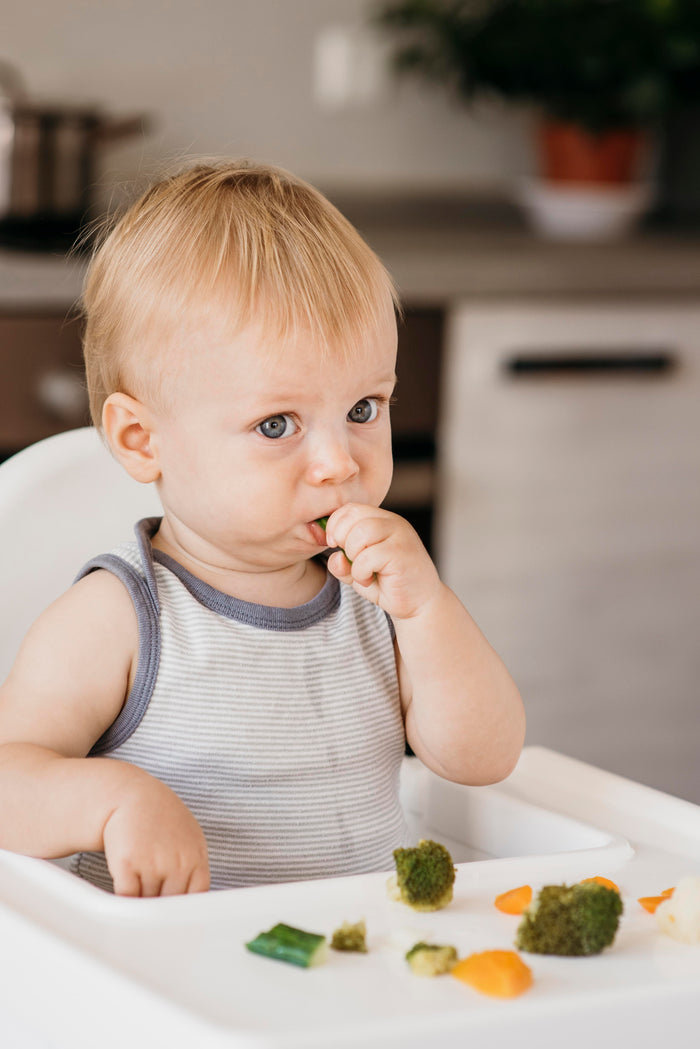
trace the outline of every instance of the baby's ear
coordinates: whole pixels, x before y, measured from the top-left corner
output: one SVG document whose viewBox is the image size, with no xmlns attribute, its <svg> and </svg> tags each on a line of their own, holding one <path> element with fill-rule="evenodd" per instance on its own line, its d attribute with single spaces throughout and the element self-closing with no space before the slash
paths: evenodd
<svg viewBox="0 0 700 1049">
<path fill-rule="evenodd" d="M 160 477 L 160 468 L 154 436 L 154 422 L 151 412 L 139 401 L 124 393 L 112 393 L 105 401 L 102 416 L 103 431 L 114 456 L 134 479 L 142 483 L 152 483 Z"/>
</svg>

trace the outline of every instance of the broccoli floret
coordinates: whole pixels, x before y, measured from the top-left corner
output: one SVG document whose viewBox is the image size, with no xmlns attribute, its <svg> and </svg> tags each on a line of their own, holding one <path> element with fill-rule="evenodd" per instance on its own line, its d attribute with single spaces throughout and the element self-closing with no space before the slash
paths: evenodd
<svg viewBox="0 0 700 1049">
<path fill-rule="evenodd" d="M 516 947 L 526 952 L 569 956 L 581 956 L 597 954 L 613 943 L 623 907 L 619 893 L 598 883 L 590 882 L 580 884 L 543 887 L 534 902 L 524 913 L 516 935 Z"/>
<path fill-rule="evenodd" d="M 388 881 L 388 890 L 391 898 L 404 903 L 418 911 L 433 911 L 444 907 L 452 900 L 455 870 L 449 851 L 441 844 L 428 840 L 421 840 L 416 847 L 395 849 L 393 853 L 396 865 L 396 874 Z"/>
<path fill-rule="evenodd" d="M 353 923 L 345 922 L 337 929 L 333 933 L 331 941 L 331 946 L 334 950 L 352 952 L 367 953 L 366 938 L 366 925 L 364 920 L 357 923 Z"/>
<path fill-rule="evenodd" d="M 447 945 L 435 945 L 418 942 L 407 953 L 405 957 L 411 969 L 416 975 L 432 977 L 448 973 L 453 968 L 457 961 L 457 952 L 455 947 Z"/>
</svg>

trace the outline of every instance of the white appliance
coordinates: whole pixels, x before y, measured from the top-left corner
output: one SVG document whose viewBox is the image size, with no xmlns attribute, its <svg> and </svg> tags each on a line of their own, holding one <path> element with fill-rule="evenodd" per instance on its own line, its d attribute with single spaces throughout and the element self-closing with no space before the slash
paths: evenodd
<svg viewBox="0 0 700 1049">
<path fill-rule="evenodd" d="M 439 450 L 440 471 L 436 547 L 443 578 L 456 590 L 510 668 L 521 689 L 528 714 L 528 743 L 541 744 L 700 803 L 700 304 L 686 301 L 515 302 L 465 302 L 455 309 L 448 326 Z"/>
</svg>

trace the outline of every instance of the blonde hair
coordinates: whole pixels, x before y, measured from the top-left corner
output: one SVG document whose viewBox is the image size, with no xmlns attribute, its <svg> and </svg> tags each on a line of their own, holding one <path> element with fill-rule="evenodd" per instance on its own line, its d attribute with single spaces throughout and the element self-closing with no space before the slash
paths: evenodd
<svg viewBox="0 0 700 1049">
<path fill-rule="evenodd" d="M 254 321 L 261 323 L 264 333 L 283 338 L 303 328 L 333 351 L 355 343 L 367 329 L 385 318 L 388 305 L 399 306 L 396 291 L 387 270 L 355 229 L 319 191 L 284 170 L 243 162 L 198 165 L 157 182 L 122 216 L 97 249 L 90 264 L 82 301 L 85 319 L 84 352 L 92 421 L 100 428 L 104 400 L 113 392 L 119 391 L 166 404 L 168 365 L 159 349 L 172 346 L 214 310 L 232 335 Z"/>
</svg>

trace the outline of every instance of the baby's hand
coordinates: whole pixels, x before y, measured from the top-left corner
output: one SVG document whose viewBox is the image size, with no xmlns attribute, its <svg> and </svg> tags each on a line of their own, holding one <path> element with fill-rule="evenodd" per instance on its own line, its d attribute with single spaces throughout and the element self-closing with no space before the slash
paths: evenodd
<svg viewBox="0 0 700 1049">
<path fill-rule="evenodd" d="M 114 890 L 117 895 L 151 897 L 208 891 L 210 878 L 207 845 L 200 826 L 190 811 L 174 792 L 158 780 L 144 773 L 137 776 L 133 785 L 107 819 L 103 832 L 103 842 L 107 863 L 114 882 Z"/>
<path fill-rule="evenodd" d="M 355 590 L 395 618 L 411 618 L 420 612 L 441 590 L 442 585 L 434 565 L 414 529 L 400 516 L 380 508 L 353 503 L 348 503 L 334 512 L 328 519 L 326 531 L 327 544 L 343 548 L 330 556 L 328 564 L 330 571 L 342 582 L 352 585 Z"/>
</svg>

